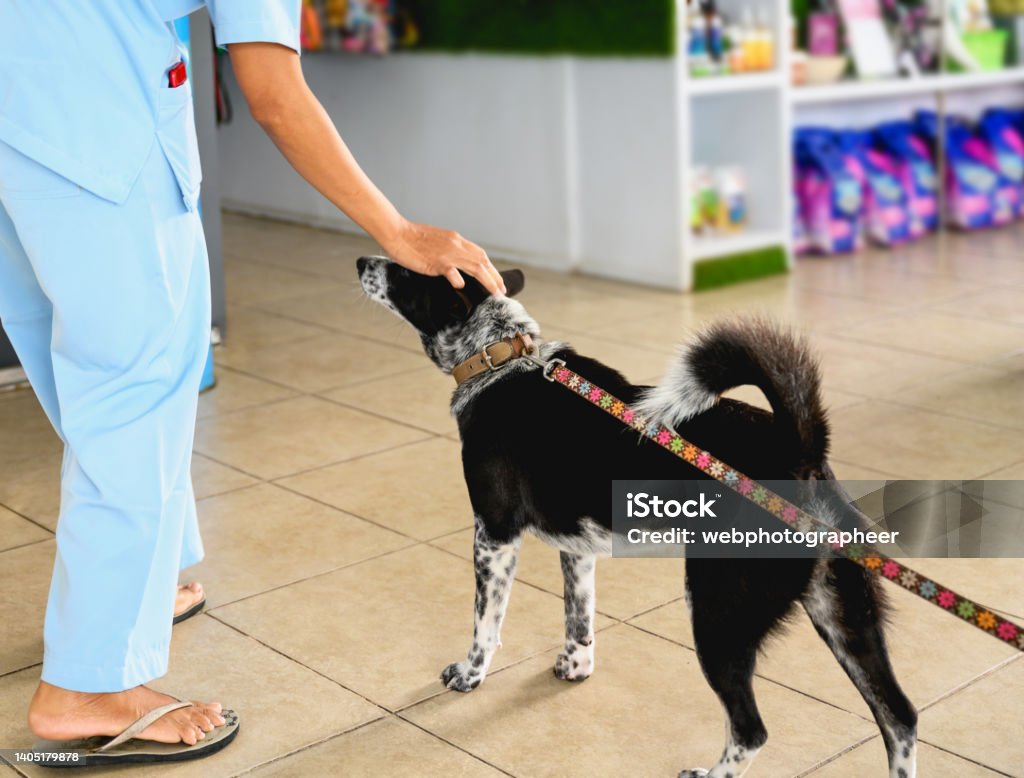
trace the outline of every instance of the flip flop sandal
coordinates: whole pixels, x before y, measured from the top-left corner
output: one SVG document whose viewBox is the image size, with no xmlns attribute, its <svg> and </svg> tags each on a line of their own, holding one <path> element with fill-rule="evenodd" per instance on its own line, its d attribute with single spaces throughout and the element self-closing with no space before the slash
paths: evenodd
<svg viewBox="0 0 1024 778">
<path fill-rule="evenodd" d="M 174 616 L 172 621 L 172 625 L 178 624 L 188 619 L 202 611 L 206 603 L 206 599 L 205 597 L 181 613 Z"/>
<path fill-rule="evenodd" d="M 235 711 L 223 710 L 221 714 L 227 723 L 207 733 L 205 738 L 191 746 L 181 742 L 172 744 L 137 739 L 138 735 L 154 722 L 173 711 L 192 706 L 191 701 L 179 700 L 150 711 L 114 738 L 98 737 L 69 741 L 39 741 L 33 747 L 34 763 L 41 766 L 59 768 L 89 767 L 103 765 L 178 762 L 207 757 L 223 749 L 238 735 L 239 720 Z"/>
</svg>

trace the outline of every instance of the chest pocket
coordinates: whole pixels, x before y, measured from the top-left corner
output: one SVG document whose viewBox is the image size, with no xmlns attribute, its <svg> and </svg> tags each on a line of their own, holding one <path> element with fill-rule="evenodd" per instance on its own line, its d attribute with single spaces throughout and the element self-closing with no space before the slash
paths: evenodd
<svg viewBox="0 0 1024 778">
<path fill-rule="evenodd" d="M 161 89 L 158 94 L 157 136 L 161 147 L 175 175 L 186 207 L 191 211 L 196 210 L 199 197 L 202 175 L 195 127 L 191 87 L 186 83 L 178 87 Z"/>
</svg>

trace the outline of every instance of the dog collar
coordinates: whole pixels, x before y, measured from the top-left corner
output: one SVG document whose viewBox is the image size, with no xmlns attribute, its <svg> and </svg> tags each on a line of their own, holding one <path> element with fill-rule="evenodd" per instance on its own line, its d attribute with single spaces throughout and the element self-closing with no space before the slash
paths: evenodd
<svg viewBox="0 0 1024 778">
<path fill-rule="evenodd" d="M 533 347 L 533 341 L 529 334 L 517 332 L 514 336 L 495 341 L 485 346 L 483 350 L 455 367 L 451 373 L 458 386 L 481 373 L 497 370 L 506 365 L 511 361 L 522 357 L 530 353 Z"/>
</svg>

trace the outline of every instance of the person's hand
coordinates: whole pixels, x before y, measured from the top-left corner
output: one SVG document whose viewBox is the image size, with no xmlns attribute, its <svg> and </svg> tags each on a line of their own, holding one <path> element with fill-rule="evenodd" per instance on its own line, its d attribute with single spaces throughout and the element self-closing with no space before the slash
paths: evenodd
<svg viewBox="0 0 1024 778">
<path fill-rule="evenodd" d="M 428 225 L 404 221 L 389 240 L 382 242 L 382 246 L 394 261 L 408 269 L 425 275 L 445 276 L 455 289 L 462 288 L 465 283 L 461 273 L 465 272 L 472 276 L 492 294 L 503 295 L 506 290 L 503 280 L 483 249 L 455 232 Z"/>
</svg>

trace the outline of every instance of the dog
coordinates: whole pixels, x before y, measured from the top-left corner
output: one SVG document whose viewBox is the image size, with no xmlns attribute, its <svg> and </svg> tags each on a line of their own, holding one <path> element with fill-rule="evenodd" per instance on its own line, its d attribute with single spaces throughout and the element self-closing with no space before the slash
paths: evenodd
<svg viewBox="0 0 1024 778">
<path fill-rule="evenodd" d="M 539 364 L 515 354 L 531 342 L 540 363 L 555 359 L 638 410 L 646 419 L 662 423 L 757 480 L 800 481 L 804 509 L 833 523 L 862 518 L 837 483 L 827 462 L 828 432 L 817 364 L 802 340 L 764 320 L 737 320 L 715 323 L 683 348 L 658 386 L 635 386 L 617 371 L 558 342 L 540 342 L 539 326 L 514 297 L 525 285 L 522 271 L 503 271 L 508 296 L 492 297 L 473 278 L 457 291 L 445 278 L 422 276 L 381 257 L 362 257 L 356 264 L 364 293 L 416 328 L 427 356 L 443 371 L 461 377 L 450 402 L 461 436 L 464 474 L 474 514 L 475 627 L 467 657 L 446 667 L 440 677 L 447 688 L 467 693 L 482 684 L 498 645 L 523 533 L 530 532 L 559 549 L 564 580 L 565 646 L 555 661 L 554 674 L 565 681 L 582 681 L 595 671 L 595 561 L 611 552 L 611 506 L 606 486 L 614 479 L 638 475 L 646 479 L 708 478 L 701 471 L 645 442 L 615 418 L 541 379 Z M 739 778 L 768 738 L 751 688 L 756 659 L 765 637 L 780 629 L 798 602 L 868 704 L 885 740 L 891 778 L 914 778 L 916 761 L 916 711 L 894 678 L 883 634 L 885 602 L 876 577 L 849 560 L 833 557 L 800 559 L 686 559 L 686 589 L 699 663 L 727 716 L 727 742 L 719 762 L 710 769 L 683 769 L 679 778 Z M 758 387 L 768 399 L 772 413 L 722 396 L 727 389 L 748 384 Z M 513 356 L 499 366 L 492 363 L 498 353 Z"/>
</svg>

